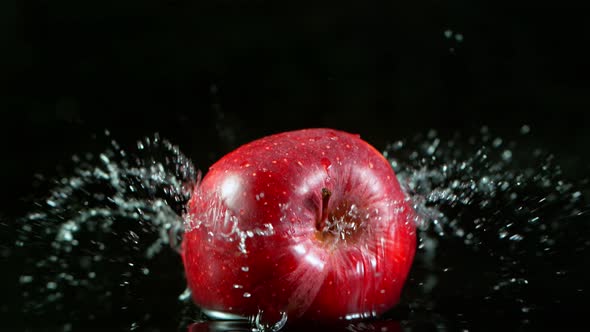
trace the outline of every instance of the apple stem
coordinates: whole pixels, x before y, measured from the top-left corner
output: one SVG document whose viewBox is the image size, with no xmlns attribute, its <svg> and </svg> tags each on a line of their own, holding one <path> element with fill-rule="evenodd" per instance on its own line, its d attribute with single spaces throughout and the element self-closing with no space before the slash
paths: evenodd
<svg viewBox="0 0 590 332">
<path fill-rule="evenodd" d="M 326 188 L 322 188 L 322 212 L 321 217 L 318 223 L 318 230 L 322 230 L 323 227 L 328 217 L 328 206 L 329 200 L 332 194 L 330 190 Z"/>
</svg>

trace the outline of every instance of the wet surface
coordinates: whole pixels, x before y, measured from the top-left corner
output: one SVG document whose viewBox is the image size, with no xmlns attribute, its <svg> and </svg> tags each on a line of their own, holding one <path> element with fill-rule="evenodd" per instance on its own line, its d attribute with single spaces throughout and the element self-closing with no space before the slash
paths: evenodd
<svg viewBox="0 0 590 332">
<path fill-rule="evenodd" d="M 478 329 L 482 321 L 502 321 L 525 330 L 538 328 L 539 324 L 558 323 L 551 315 L 578 314 L 578 305 L 585 298 L 589 241 L 582 234 L 588 234 L 588 204 L 581 192 L 587 188 L 587 181 L 568 181 L 547 151 L 522 152 L 518 140 L 528 134 L 526 126 L 513 140 L 504 141 L 484 127 L 476 136 L 441 138 L 434 130 L 404 141 L 392 142 L 384 151 L 418 212 L 419 242 L 417 255 L 401 303 L 384 317 L 400 321 L 405 330 L 442 329 Z M 124 149 L 107 132 L 104 137 L 111 147 L 96 156 L 74 157 L 75 167 L 69 176 L 59 179 L 44 200 L 33 205 L 25 216 L 2 224 L 16 236 L 5 248 L 5 258 L 15 269 L 7 276 L 17 279 L 14 308 L 22 308 L 22 318 L 35 317 L 30 328 L 66 330 L 84 329 L 94 325 L 132 330 L 143 328 L 185 329 L 190 322 L 204 317 L 190 301 L 177 248 L 182 236 L 184 208 L 199 174 L 177 147 L 157 135 L 138 141 L 133 148 Z M 217 329 L 234 326 L 219 323 L 191 327 Z"/>
</svg>

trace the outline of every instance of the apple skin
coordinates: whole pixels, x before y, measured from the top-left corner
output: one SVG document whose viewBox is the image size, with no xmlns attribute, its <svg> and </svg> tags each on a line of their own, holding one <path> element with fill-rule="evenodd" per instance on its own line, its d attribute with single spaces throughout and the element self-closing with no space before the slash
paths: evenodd
<svg viewBox="0 0 590 332">
<path fill-rule="evenodd" d="M 415 213 L 400 186 L 391 166 L 381 153 L 356 135 L 332 129 L 306 129 L 267 136 L 240 147 L 217 161 L 195 189 L 188 205 L 181 253 L 188 283 L 194 302 L 205 311 L 250 317 L 262 311 L 263 321 L 277 321 L 284 312 L 291 321 L 333 322 L 344 319 L 350 320 L 376 317 L 397 304 L 415 253 L 416 243 Z"/>
</svg>

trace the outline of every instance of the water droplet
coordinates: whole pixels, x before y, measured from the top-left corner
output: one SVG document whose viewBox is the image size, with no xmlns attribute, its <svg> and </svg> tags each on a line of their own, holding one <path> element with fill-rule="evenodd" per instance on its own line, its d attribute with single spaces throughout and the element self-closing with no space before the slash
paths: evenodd
<svg viewBox="0 0 590 332">
<path fill-rule="evenodd" d="M 26 275 L 22 275 L 21 277 L 20 275 L 19 282 L 22 284 L 31 283 L 33 280 L 34 279 L 33 276 Z"/>
<path fill-rule="evenodd" d="M 330 169 L 332 164 L 331 164 L 330 160 L 326 158 L 322 158 L 321 161 L 321 163 L 326 171 L 328 171 Z"/>
<path fill-rule="evenodd" d="M 181 301 L 186 301 L 190 299 L 191 295 L 191 290 L 188 288 L 187 288 L 183 291 L 184 292 L 180 294 L 178 298 Z"/>
</svg>

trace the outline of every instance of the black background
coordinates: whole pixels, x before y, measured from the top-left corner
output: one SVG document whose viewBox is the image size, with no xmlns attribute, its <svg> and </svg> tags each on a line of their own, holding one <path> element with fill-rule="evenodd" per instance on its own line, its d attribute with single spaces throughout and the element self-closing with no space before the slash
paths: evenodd
<svg viewBox="0 0 590 332">
<path fill-rule="evenodd" d="M 590 98 L 589 25 L 583 6 L 562 2 L 550 6 L 496 2 L 452 1 L 446 2 L 344 1 L 286 2 L 249 0 L 177 1 L 136 0 L 114 1 L 1 1 L 0 6 L 0 76 L 4 86 L 0 91 L 0 133 L 2 201 L 9 202 L 30 192 L 33 173 L 53 174 L 55 167 L 75 153 L 100 151 L 90 137 L 107 129 L 124 144 L 157 132 L 173 141 L 202 169 L 233 147 L 260 136 L 290 129 L 325 126 L 356 132 L 376 146 L 434 128 L 442 132 L 471 132 L 486 124 L 498 135 L 515 133 L 524 123 L 531 126 L 535 146 L 547 148 L 575 168 L 576 176 L 586 172 Z M 462 43 L 454 39 L 457 32 L 463 36 Z M 447 29 L 454 32 L 450 39 L 445 36 Z"/>
<path fill-rule="evenodd" d="M 0 1 L 0 216 L 15 216 L 24 213 L 34 192 L 33 175 L 39 173 L 52 177 L 74 153 L 99 152 L 106 146 L 94 138 L 106 129 L 124 146 L 156 132 L 178 145 L 202 170 L 231 149 L 254 138 L 286 130 L 310 127 L 331 127 L 358 133 L 381 150 L 389 142 L 435 129 L 442 133 L 476 133 L 483 124 L 500 136 L 515 136 L 524 124 L 531 126 L 531 134 L 520 143 L 552 151 L 565 168 L 567 176 L 580 179 L 589 172 L 590 53 L 586 46 L 590 40 L 590 24 L 583 4 L 560 2 L 552 5 L 481 1 L 326 1 L 196 0 L 10 1 Z"/>
</svg>

